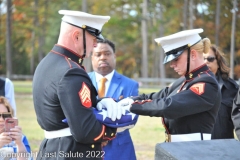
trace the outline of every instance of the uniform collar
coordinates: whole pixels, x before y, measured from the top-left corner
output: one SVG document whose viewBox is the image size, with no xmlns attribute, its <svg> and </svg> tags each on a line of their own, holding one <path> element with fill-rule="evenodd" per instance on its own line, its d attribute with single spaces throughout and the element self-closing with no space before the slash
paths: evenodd
<svg viewBox="0 0 240 160">
<path fill-rule="evenodd" d="M 206 64 L 204 64 L 199 67 L 195 69 L 189 73 L 185 75 L 186 80 L 190 80 L 196 77 L 201 73 L 204 72 L 209 71 L 209 69 Z"/>
<path fill-rule="evenodd" d="M 82 57 L 75 52 L 70 49 L 67 48 L 58 44 L 55 44 L 52 50 L 59 53 L 60 54 L 64 55 L 65 56 L 69 59 L 75 62 L 80 65 L 81 63 Z"/>
</svg>

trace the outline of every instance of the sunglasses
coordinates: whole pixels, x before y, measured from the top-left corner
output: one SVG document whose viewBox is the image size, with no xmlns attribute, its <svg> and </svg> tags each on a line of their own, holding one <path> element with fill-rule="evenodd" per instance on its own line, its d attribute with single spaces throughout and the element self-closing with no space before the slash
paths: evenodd
<svg viewBox="0 0 240 160">
<path fill-rule="evenodd" d="M 11 113 L 0 113 L 0 117 L 1 117 L 4 119 L 13 117 L 11 115 Z"/>
<path fill-rule="evenodd" d="M 217 58 L 215 57 L 208 57 L 206 58 L 203 59 L 209 61 L 207 62 L 212 62 Z"/>
</svg>

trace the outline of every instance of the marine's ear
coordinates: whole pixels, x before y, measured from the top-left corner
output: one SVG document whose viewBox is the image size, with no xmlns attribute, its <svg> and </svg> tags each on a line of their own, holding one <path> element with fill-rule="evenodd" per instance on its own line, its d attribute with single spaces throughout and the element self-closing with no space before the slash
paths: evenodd
<svg viewBox="0 0 240 160">
<path fill-rule="evenodd" d="M 74 32 L 73 30 L 72 36 L 73 42 L 77 43 L 77 42 L 82 35 L 80 30 L 75 30 Z"/>
<path fill-rule="evenodd" d="M 198 52 L 196 50 L 192 49 L 190 52 L 190 56 L 192 60 L 196 60 L 198 56 Z"/>
</svg>

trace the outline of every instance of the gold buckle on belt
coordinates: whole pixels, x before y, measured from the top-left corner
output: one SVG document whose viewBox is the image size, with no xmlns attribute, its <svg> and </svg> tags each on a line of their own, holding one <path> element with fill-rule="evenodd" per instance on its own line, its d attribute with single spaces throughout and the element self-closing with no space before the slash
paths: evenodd
<svg viewBox="0 0 240 160">
<path fill-rule="evenodd" d="M 165 142 L 171 142 L 171 135 L 166 133 L 165 134 Z"/>
</svg>

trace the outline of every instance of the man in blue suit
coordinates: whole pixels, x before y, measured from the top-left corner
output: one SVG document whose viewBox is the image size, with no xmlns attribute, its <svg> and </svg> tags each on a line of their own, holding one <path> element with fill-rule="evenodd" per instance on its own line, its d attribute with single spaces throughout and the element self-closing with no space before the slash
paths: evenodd
<svg viewBox="0 0 240 160">
<path fill-rule="evenodd" d="M 120 74 L 115 71 L 116 62 L 115 47 L 114 43 L 106 39 L 104 40 L 98 40 L 97 46 L 93 48 L 92 57 L 92 64 L 94 72 L 88 73 L 96 89 L 99 90 L 100 82 L 103 77 L 107 79 L 105 83 L 105 90 L 104 97 L 111 97 L 117 101 L 118 101 L 126 97 L 133 96 L 138 96 L 138 87 L 139 87 L 137 82 L 127 77 Z M 136 160 L 136 157 L 132 140 L 130 136 L 129 130 L 128 129 L 118 133 L 117 134 L 116 138 L 111 141 L 104 147 L 105 155 L 105 160 L 124 160 L 122 159 L 131 160 Z"/>
</svg>

